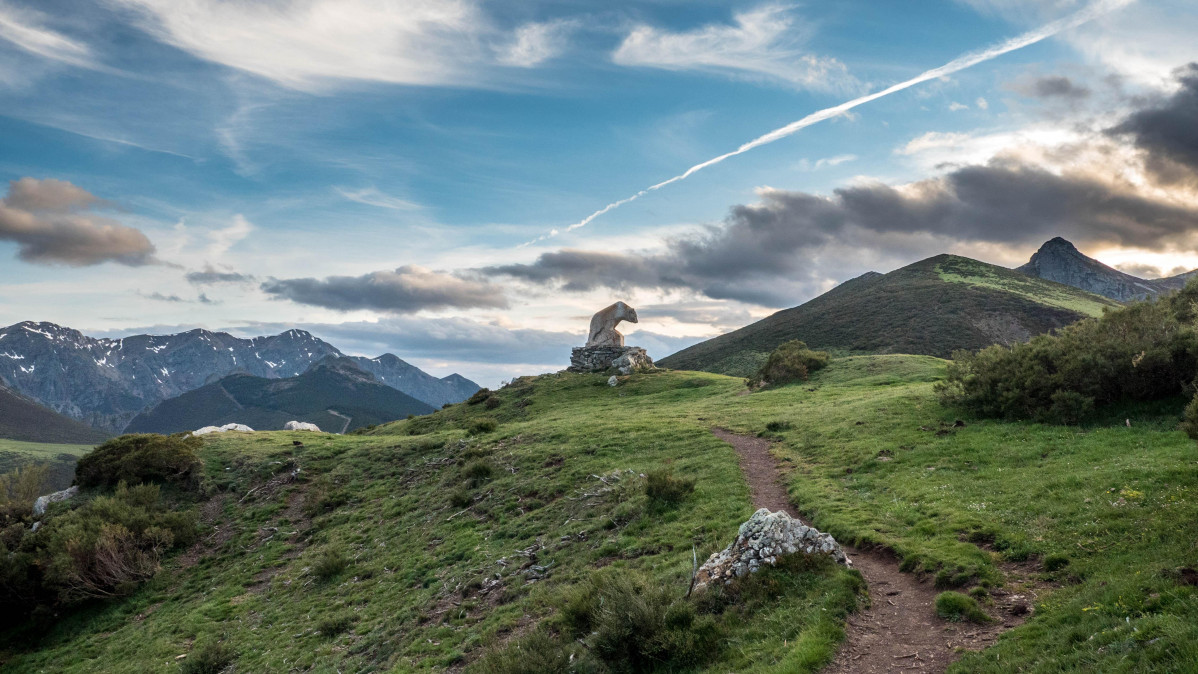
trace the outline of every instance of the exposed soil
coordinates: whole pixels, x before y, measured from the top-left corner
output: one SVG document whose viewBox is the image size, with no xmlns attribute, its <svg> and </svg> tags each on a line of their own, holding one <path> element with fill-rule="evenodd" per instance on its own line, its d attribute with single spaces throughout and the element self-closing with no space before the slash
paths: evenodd
<svg viewBox="0 0 1198 674">
<path fill-rule="evenodd" d="M 867 583 L 870 606 L 850 616 L 846 629 L 846 639 L 835 659 L 824 671 L 828 674 L 868 674 L 898 672 L 943 672 L 957 656 L 958 649 L 979 650 L 993 643 L 1000 633 L 1024 620 L 1017 613 L 1026 612 L 1035 596 L 1034 587 L 1021 594 L 999 590 L 995 592 L 995 606 L 987 610 L 997 622 L 985 626 L 944 621 L 935 614 L 934 599 L 938 592 L 931 584 L 899 570 L 898 560 L 889 551 L 858 549 L 845 545 L 846 554 Z M 790 502 L 779 463 L 770 453 L 770 441 L 761 438 L 739 435 L 717 427 L 712 432 L 737 450 L 754 506 L 783 511 L 802 520 L 798 511 Z"/>
</svg>

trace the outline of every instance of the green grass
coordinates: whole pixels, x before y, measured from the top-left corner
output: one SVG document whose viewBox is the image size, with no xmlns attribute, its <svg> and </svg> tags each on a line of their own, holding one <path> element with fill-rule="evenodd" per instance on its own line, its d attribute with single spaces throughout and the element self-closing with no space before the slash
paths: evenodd
<svg viewBox="0 0 1198 674">
<path fill-rule="evenodd" d="M 1005 270 L 1001 273 L 996 273 L 996 267 L 967 258 L 954 256 L 934 268 L 937 274 L 945 281 L 996 290 L 1021 296 L 1041 304 L 1065 309 L 1093 317 L 1099 317 L 1107 309 L 1121 306 L 1119 302 L 1066 285 L 1048 282 L 1041 279 Z"/>
<path fill-rule="evenodd" d="M 49 477 L 49 487 L 58 490 L 69 486 L 73 478 L 76 459 L 94 447 L 90 445 L 42 443 L 0 439 L 0 474 L 31 463 L 49 464 L 51 469 Z"/>
<path fill-rule="evenodd" d="M 712 425 L 756 435 L 773 423 L 774 453 L 790 467 L 791 498 L 815 525 L 844 541 L 890 547 L 907 570 L 928 575 L 940 588 L 980 596 L 1009 582 L 1003 568 L 1018 563 L 1058 589 L 1041 596 L 1030 619 L 981 653 L 965 653 L 951 672 L 1186 672 L 1198 658 L 1198 594 L 1177 569 L 1198 566 L 1193 522 L 1198 521 L 1198 449 L 1177 427 L 1179 404 L 1121 408 L 1118 419 L 1081 428 L 976 420 L 939 406 L 931 391 L 945 364 L 932 357 L 891 355 L 839 358 L 803 383 L 744 395 L 740 379 L 692 372 L 637 375 L 612 389 L 601 376 L 563 375 L 519 380 L 498 393 L 498 407 L 459 405 L 358 436 L 274 433 L 215 437 L 203 449 L 208 480 L 224 497 L 219 547 L 190 568 L 172 561 L 156 579 L 124 601 L 94 607 L 59 623 L 34 650 L 0 655 L 5 672 L 159 671 L 197 644 L 223 643 L 241 671 L 433 671 L 477 662 L 487 651 L 554 624 L 566 596 L 599 569 L 634 572 L 681 595 L 689 582 L 692 544 L 701 558 L 725 546 L 753 510 L 732 449 L 709 434 Z M 859 576 L 824 564 L 761 577 L 767 591 L 747 592 L 740 609 L 723 611 L 727 645 L 704 671 L 815 672 L 832 656 Z M 641 475 L 663 468 L 696 487 L 670 507 L 651 506 Z M 322 580 L 316 571 L 331 549 L 346 565 Z M 495 430 L 475 435 L 473 425 L 482 418 L 495 421 Z"/>
</svg>

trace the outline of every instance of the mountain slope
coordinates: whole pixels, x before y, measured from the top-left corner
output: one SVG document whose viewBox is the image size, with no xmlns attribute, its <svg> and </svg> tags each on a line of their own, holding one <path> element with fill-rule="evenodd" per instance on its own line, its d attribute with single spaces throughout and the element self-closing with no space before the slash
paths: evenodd
<svg viewBox="0 0 1198 674">
<path fill-rule="evenodd" d="M 360 368 L 372 374 L 380 382 L 397 389 L 438 409 L 446 404 L 459 402 L 469 397 L 479 390 L 479 385 L 455 373 L 444 378 L 437 378 L 408 363 L 394 355 L 389 353 L 375 358 L 355 357 L 351 358 Z"/>
<path fill-rule="evenodd" d="M 1144 299 L 1180 289 L 1196 271 L 1161 279 L 1144 279 L 1119 271 L 1083 254 L 1070 242 L 1057 236 L 1045 243 L 1026 264 L 1015 269 L 1027 275 L 1061 283 L 1123 302 Z"/>
<path fill-rule="evenodd" d="M 1004 268 L 957 256 L 939 255 L 883 275 L 871 273 L 849 281 L 800 306 L 784 310 L 738 330 L 694 345 L 658 361 L 660 365 L 674 369 L 701 370 L 745 376 L 758 366 L 767 353 L 786 340 L 801 339 L 814 348 L 863 353 L 907 353 L 946 357 L 955 349 L 976 349 L 996 343 L 1014 343 L 1089 316 L 1100 315 L 1105 307 L 1117 306 L 1117 302 L 1064 285 L 1037 279 Z"/>
<path fill-rule="evenodd" d="M 96 444 L 102 442 L 110 436 L 104 432 L 93 428 L 55 412 L 28 399 L 3 386 L 0 386 L 0 439 L 16 440 L 28 442 L 70 444 Z"/>
<path fill-rule="evenodd" d="M 268 378 L 295 377 L 326 356 L 342 356 L 340 350 L 304 331 L 294 329 L 275 336 L 241 339 L 228 334 L 197 330 L 166 336 L 138 335 L 121 339 L 97 339 L 52 323 L 25 322 L 0 329 L 0 382 L 54 410 L 102 429 L 118 432 L 139 412 L 160 402 L 235 373 Z M 460 384 L 443 382 L 388 354 L 364 369 L 386 376 L 384 383 L 437 407 L 469 397 Z"/>
<path fill-rule="evenodd" d="M 134 418 L 125 429 L 126 433 L 172 433 L 193 430 L 206 426 L 233 423 L 245 424 L 257 430 L 279 430 L 290 420 L 311 422 L 330 432 L 340 432 L 432 412 L 434 408 L 398 390 L 380 383 L 349 358 L 328 357 L 296 377 L 273 379 L 236 374 L 162 402 Z"/>
</svg>

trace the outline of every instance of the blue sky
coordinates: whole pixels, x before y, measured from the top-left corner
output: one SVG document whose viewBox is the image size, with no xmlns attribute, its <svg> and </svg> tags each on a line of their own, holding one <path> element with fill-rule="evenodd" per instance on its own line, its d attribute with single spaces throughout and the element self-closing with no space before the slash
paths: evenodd
<svg viewBox="0 0 1198 674">
<path fill-rule="evenodd" d="M 388 350 L 441 376 L 455 370 L 484 382 L 561 367 L 593 311 L 619 298 L 636 305 L 643 322 L 627 332 L 656 357 L 797 303 L 867 270 L 885 271 L 950 250 L 1001 264 L 1020 264 L 1042 241 L 1060 232 L 1106 262 L 1153 275 L 1198 266 L 1198 252 L 1185 224 L 1196 206 L 1193 182 L 1162 179 L 1143 131 L 1116 136 L 1107 131 L 1139 112 L 1178 103 L 1187 85 L 1176 69 L 1197 60 L 1198 8 L 1179 0 L 972 0 L 816 3 L 387 1 L 383 0 L 137 0 L 0 2 L 0 180 L 11 185 L 0 207 L 0 323 L 47 319 L 97 334 L 176 331 L 198 326 L 246 335 L 304 326 L 348 352 L 375 355 Z M 1035 186 L 1054 176 L 1065 190 L 1085 181 L 1137 198 L 1137 209 L 1096 226 L 1084 206 L 1043 219 L 1012 211 L 1020 224 L 1006 229 L 1000 214 L 960 207 L 973 220 L 879 226 L 861 204 L 896 198 L 914 214 L 930 192 L 958 205 L 983 168 L 1007 171 Z M 890 95 L 715 165 L 565 232 L 589 214 L 792 121 L 1081 13 L 1087 17 L 1044 40 Z M 1174 224 L 1148 237 L 1130 221 L 1142 217 Z M 764 249 L 753 240 L 773 226 Z M 811 214 L 835 206 L 824 221 Z"/>
</svg>

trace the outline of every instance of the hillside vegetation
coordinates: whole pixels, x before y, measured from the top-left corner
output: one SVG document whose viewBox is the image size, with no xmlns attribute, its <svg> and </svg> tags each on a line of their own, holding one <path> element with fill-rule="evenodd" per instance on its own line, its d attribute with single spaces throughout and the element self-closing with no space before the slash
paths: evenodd
<svg viewBox="0 0 1198 674">
<path fill-rule="evenodd" d="M 974 588 L 984 608 L 988 592 L 1019 591 L 1012 568 L 1057 588 L 1038 602 L 1030 619 L 983 652 L 963 655 L 953 672 L 1069 671 L 1182 672 L 1198 659 L 1198 554 L 1189 535 L 1198 512 L 1194 443 L 1177 429 L 1183 399 L 1121 410 L 1118 419 L 1098 419 L 1081 428 L 976 419 L 938 403 L 932 388 L 944 376 L 945 361 L 923 356 L 862 356 L 836 359 L 805 382 L 744 395 L 743 380 L 689 371 L 636 375 L 611 388 L 602 375 L 561 374 L 521 379 L 486 399 L 378 428 L 369 435 L 270 433 L 208 438 L 199 452 L 210 500 L 200 507 L 200 542 L 131 594 L 66 616 L 35 641 L 26 633 L 5 640 L 4 671 L 139 672 L 185 670 L 193 663 L 235 664 L 236 671 L 622 671 L 635 662 L 583 634 L 571 642 L 592 587 L 654 588 L 639 605 L 678 607 L 649 612 L 645 629 L 628 632 L 628 649 L 662 646 L 677 670 L 813 672 L 830 659 L 842 634 L 840 625 L 860 598 L 858 575 L 824 563 L 790 566 L 759 575 L 715 601 L 685 600 L 693 549 L 700 559 L 725 546 L 753 510 L 732 449 L 709 433 L 714 426 L 775 438 L 774 453 L 791 465 L 790 494 L 805 516 L 843 541 L 890 547 L 905 568 L 944 588 Z M 695 485 L 671 499 L 651 498 L 645 476 L 663 475 Z M 944 629 L 968 629 L 966 623 L 944 622 Z"/>
<path fill-rule="evenodd" d="M 939 255 L 883 275 L 869 275 L 847 282 L 802 305 L 779 312 L 743 328 L 700 343 L 658 361 L 662 366 L 683 370 L 700 370 L 747 377 L 762 365 L 770 352 L 784 342 L 798 338 L 813 348 L 842 353 L 903 353 L 947 357 L 956 349 L 976 350 L 997 343 L 1010 345 L 1089 316 L 1099 316 L 1104 309 L 1120 306 L 1118 302 L 1074 288 L 959 256 Z"/>
<path fill-rule="evenodd" d="M 109 434 L 57 413 L 5 387 L 0 384 L 0 439 L 37 443 L 74 444 L 95 444 L 109 438 Z"/>
</svg>

